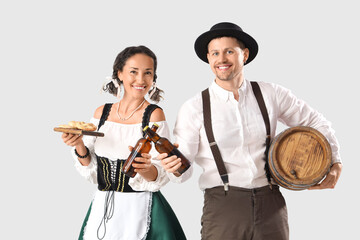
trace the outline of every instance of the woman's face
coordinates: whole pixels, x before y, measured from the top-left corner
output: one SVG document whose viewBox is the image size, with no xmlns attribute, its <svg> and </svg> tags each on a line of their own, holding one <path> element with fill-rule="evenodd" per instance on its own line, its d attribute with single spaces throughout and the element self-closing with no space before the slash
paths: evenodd
<svg viewBox="0 0 360 240">
<path fill-rule="evenodd" d="M 118 78 L 122 81 L 124 89 L 124 97 L 143 98 L 148 92 L 153 83 L 154 75 L 154 63 L 152 58 L 145 54 L 140 53 L 134 55 L 127 60 L 124 66 L 122 71 L 118 71 Z"/>
</svg>

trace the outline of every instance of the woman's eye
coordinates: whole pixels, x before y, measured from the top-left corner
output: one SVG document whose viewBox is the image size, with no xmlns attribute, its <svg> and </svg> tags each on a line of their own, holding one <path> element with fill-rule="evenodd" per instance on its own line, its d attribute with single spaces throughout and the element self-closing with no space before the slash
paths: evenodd
<svg viewBox="0 0 360 240">
<path fill-rule="evenodd" d="M 232 50 L 228 50 L 227 52 L 228 54 L 232 54 L 234 52 Z"/>
<path fill-rule="evenodd" d="M 133 70 L 129 72 L 132 74 L 135 74 L 137 72 Z"/>
<path fill-rule="evenodd" d="M 152 75 L 152 72 L 147 72 L 144 74 L 148 75 Z"/>
</svg>

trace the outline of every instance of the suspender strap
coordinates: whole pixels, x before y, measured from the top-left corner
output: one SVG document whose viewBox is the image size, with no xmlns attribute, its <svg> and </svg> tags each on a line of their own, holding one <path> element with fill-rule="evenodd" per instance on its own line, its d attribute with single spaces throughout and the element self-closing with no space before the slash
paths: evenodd
<svg viewBox="0 0 360 240">
<path fill-rule="evenodd" d="M 265 124 L 267 137 L 270 137 L 270 123 L 268 114 L 266 106 L 259 86 L 257 82 L 253 82 L 253 80 L 251 83 L 254 94 L 259 106 Z"/>
<path fill-rule="evenodd" d="M 229 181 L 227 171 L 223 160 L 221 156 L 220 151 L 215 141 L 212 128 L 211 117 L 211 112 L 210 101 L 209 90 L 208 88 L 202 91 L 202 95 L 203 105 L 203 111 L 204 125 L 207 137 L 209 142 L 210 148 L 214 157 L 220 176 L 224 184 L 225 195 L 229 188 Z"/>
<path fill-rule="evenodd" d="M 268 159 L 268 154 L 270 146 L 270 142 L 271 138 L 270 133 L 270 123 L 267 109 L 258 83 L 253 81 L 251 83 L 254 94 L 259 106 L 265 125 L 266 129 L 266 137 L 265 144 L 266 146 L 264 154 L 265 156 L 264 161 L 265 159 L 265 170 L 267 179 L 271 188 L 271 175 L 269 170 Z"/>
<path fill-rule="evenodd" d="M 97 130 L 99 130 L 102 125 L 104 124 L 107 119 L 111 109 L 112 105 L 112 103 L 106 103 L 104 106 L 103 110 L 98 126 Z"/>
<path fill-rule="evenodd" d="M 210 102 L 209 89 L 206 89 L 202 92 L 203 108 L 204 126 L 211 150 L 215 160 L 219 173 L 224 184 L 225 195 L 229 187 L 229 183 L 227 171 L 219 150 L 214 138 L 211 121 L 211 113 Z M 264 154 L 265 168 L 266 176 L 271 189 L 272 188 L 271 179 L 271 175 L 269 170 L 268 159 L 268 153 L 270 146 L 271 135 L 270 134 L 270 122 L 265 102 L 262 95 L 261 90 L 257 82 L 251 82 L 252 88 L 261 112 L 265 124 L 266 132 L 266 137 L 265 144 L 266 146 Z"/>
<path fill-rule="evenodd" d="M 143 129 L 147 126 L 148 126 L 150 119 L 150 117 L 152 113 L 155 109 L 160 108 L 160 109 L 162 108 L 155 104 L 151 104 L 149 105 L 148 105 L 144 112 L 143 116 L 142 125 L 142 129 Z M 143 136 L 145 136 L 145 132 L 143 132 Z"/>
</svg>

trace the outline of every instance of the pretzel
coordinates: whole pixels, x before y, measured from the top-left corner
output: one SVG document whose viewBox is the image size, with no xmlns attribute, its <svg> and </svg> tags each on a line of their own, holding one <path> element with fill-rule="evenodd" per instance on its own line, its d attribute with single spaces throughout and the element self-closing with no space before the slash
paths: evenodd
<svg viewBox="0 0 360 240">
<path fill-rule="evenodd" d="M 65 124 L 61 124 L 63 125 L 59 125 L 58 127 L 63 128 L 74 128 L 72 126 Z"/>
<path fill-rule="evenodd" d="M 94 131 L 96 130 L 96 126 L 94 124 L 90 123 L 81 122 L 77 122 L 76 125 L 77 128 L 82 130 L 89 131 Z"/>
<path fill-rule="evenodd" d="M 67 128 L 78 129 L 86 131 L 94 131 L 96 130 L 96 126 L 92 123 L 88 123 L 80 121 L 71 121 L 66 125 L 59 125 L 59 127 L 63 128 Z"/>
</svg>

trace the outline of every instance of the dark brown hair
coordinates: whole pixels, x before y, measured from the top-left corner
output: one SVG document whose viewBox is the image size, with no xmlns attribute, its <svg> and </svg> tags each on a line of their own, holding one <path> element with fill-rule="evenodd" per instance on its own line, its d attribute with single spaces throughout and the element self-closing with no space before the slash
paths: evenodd
<svg viewBox="0 0 360 240">
<path fill-rule="evenodd" d="M 118 54 L 114 62 L 113 67 L 113 71 L 112 78 L 117 80 L 120 86 L 122 83 L 118 77 L 118 71 L 122 72 L 127 60 L 136 54 L 144 54 L 152 58 L 153 59 L 154 67 L 154 77 L 153 81 L 155 84 L 157 77 L 156 73 L 157 65 L 157 58 L 155 54 L 148 48 L 145 46 L 142 45 L 138 46 L 131 46 L 126 48 Z M 113 82 L 109 82 L 104 86 L 103 90 L 106 91 L 115 96 L 117 95 L 117 89 L 114 84 Z M 157 88 L 156 91 L 150 99 L 155 102 L 159 102 L 162 98 L 161 93 L 163 93 L 162 89 Z"/>
</svg>

